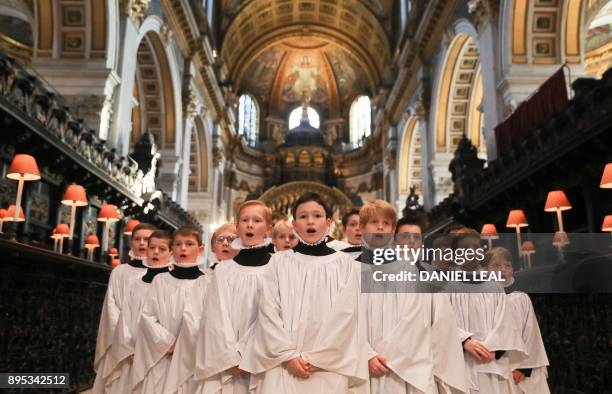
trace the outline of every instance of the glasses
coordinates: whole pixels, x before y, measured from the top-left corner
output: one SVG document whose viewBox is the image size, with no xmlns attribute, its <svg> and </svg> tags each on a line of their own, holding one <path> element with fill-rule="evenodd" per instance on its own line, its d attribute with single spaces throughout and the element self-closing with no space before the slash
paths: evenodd
<svg viewBox="0 0 612 394">
<path fill-rule="evenodd" d="M 396 235 L 396 239 L 401 240 L 413 240 L 418 241 L 422 240 L 422 235 L 417 233 L 401 233 Z"/>
<path fill-rule="evenodd" d="M 238 237 L 234 236 L 219 236 L 215 238 L 215 243 L 219 244 L 223 244 L 226 240 L 229 243 L 231 243 Z"/>
</svg>

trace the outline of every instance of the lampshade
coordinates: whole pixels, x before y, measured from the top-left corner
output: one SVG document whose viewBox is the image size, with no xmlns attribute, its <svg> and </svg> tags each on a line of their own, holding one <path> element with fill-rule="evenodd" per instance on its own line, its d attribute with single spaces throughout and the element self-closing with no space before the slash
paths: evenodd
<svg viewBox="0 0 612 394">
<path fill-rule="evenodd" d="M 111 248 L 108 253 L 109 256 L 114 257 L 118 256 L 118 250 L 115 248 Z"/>
<path fill-rule="evenodd" d="M 103 222 L 116 222 L 120 219 L 119 218 L 116 206 L 111 204 L 105 204 L 101 206 L 99 214 L 97 220 Z"/>
<path fill-rule="evenodd" d="M 536 252 L 535 247 L 532 241 L 524 241 L 521 248 L 524 253 L 526 253 L 531 254 Z"/>
<path fill-rule="evenodd" d="M 54 228 L 51 233 L 50 239 L 57 239 L 62 238 L 62 235 L 57 233 L 57 229 L 55 228 Z"/>
<path fill-rule="evenodd" d="M 136 219 L 129 219 L 127 223 L 123 234 L 131 236 L 134 228 L 139 224 L 140 224 L 140 221 Z"/>
<path fill-rule="evenodd" d="M 0 221 L 4 221 L 11 220 L 7 217 L 8 215 L 8 213 L 6 209 L 0 209 Z"/>
<path fill-rule="evenodd" d="M 554 235 L 553 241 L 553 245 L 558 246 L 562 246 L 566 245 L 570 243 L 569 240 L 568 235 L 565 231 L 561 232 L 562 231 L 556 231 Z"/>
<path fill-rule="evenodd" d="M 612 163 L 607 163 L 604 169 L 604 171 L 601 179 L 600 186 L 601 188 L 605 188 L 607 189 L 612 188 Z"/>
<path fill-rule="evenodd" d="M 606 215 L 603 222 L 602 227 L 602 231 L 608 231 L 612 232 L 612 215 Z"/>
<path fill-rule="evenodd" d="M 70 230 L 68 225 L 66 224 L 58 224 L 55 228 L 56 234 L 58 234 L 62 237 L 68 237 L 70 233 Z"/>
<path fill-rule="evenodd" d="M 99 247 L 100 245 L 99 240 L 97 236 L 93 234 L 90 234 L 86 239 L 86 247 Z"/>
<path fill-rule="evenodd" d="M 512 210 L 509 214 L 506 225 L 506 227 L 524 227 L 528 226 L 528 223 L 524 213 L 522 210 Z"/>
<path fill-rule="evenodd" d="M 563 211 L 568 210 L 572 208 L 565 194 L 562 190 L 556 190 L 548 193 L 547 199 L 545 205 L 545 212 L 555 212 L 558 210 Z"/>
<path fill-rule="evenodd" d="M 9 221 L 14 221 L 15 209 L 15 205 L 10 205 L 7 211 L 7 214 L 8 218 L 4 220 Z M 25 221 L 25 217 L 24 212 L 22 207 L 20 207 L 19 211 L 19 215 L 16 221 L 19 222 Z"/>
<path fill-rule="evenodd" d="M 65 193 L 61 201 L 62 204 L 67 205 L 73 205 L 81 207 L 88 205 L 88 202 L 85 189 L 81 185 L 71 184 L 67 188 Z"/>
<path fill-rule="evenodd" d="M 40 173 L 35 160 L 32 156 L 25 154 L 18 154 L 14 156 L 14 157 L 10 167 L 7 173 L 7 178 L 15 180 L 19 180 L 22 175 L 26 181 L 33 181 L 41 179 Z"/>
<path fill-rule="evenodd" d="M 481 236 L 484 238 L 498 239 L 499 237 L 497 230 L 494 224 L 484 224 L 482 227 L 481 232 Z"/>
<path fill-rule="evenodd" d="M 113 258 L 111 262 L 112 267 L 116 267 L 120 265 L 121 263 L 120 259 Z"/>
</svg>

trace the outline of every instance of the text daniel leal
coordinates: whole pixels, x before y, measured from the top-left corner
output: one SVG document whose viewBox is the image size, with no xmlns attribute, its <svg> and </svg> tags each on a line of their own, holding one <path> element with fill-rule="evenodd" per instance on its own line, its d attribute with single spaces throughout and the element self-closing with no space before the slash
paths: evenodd
<svg viewBox="0 0 612 394">
<path fill-rule="evenodd" d="M 417 272 L 404 270 L 403 271 L 392 273 L 387 273 L 380 271 L 374 271 L 373 276 L 374 280 L 380 282 L 384 281 L 395 282 L 403 281 L 404 282 L 418 281 L 447 282 L 454 281 L 458 282 L 469 281 L 502 281 L 502 276 L 501 271 L 421 271 Z"/>
</svg>

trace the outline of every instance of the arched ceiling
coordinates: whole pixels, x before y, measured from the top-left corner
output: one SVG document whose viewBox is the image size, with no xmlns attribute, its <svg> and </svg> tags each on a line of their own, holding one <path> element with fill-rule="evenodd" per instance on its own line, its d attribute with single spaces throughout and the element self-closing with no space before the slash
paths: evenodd
<svg viewBox="0 0 612 394">
<path fill-rule="evenodd" d="M 393 0 L 360 0 L 361 2 L 380 18 L 388 18 L 392 11 Z M 224 15 L 230 19 L 238 13 L 242 7 L 246 5 L 250 0 L 222 0 L 222 7 Z"/>
<path fill-rule="evenodd" d="M 375 0 L 380 7 L 366 7 L 366 2 L 359 0 L 255 0 L 247 1 L 227 0 L 225 6 L 237 10 L 226 32 L 221 51 L 221 58 L 226 79 L 230 81 L 237 91 L 249 91 L 271 105 L 271 112 L 284 111 L 288 106 L 301 101 L 303 90 L 307 90 L 314 103 L 324 104 L 332 112 L 341 111 L 345 108 L 344 101 L 359 93 L 374 93 L 391 61 L 388 35 L 375 8 L 384 13 L 389 1 Z"/>
<path fill-rule="evenodd" d="M 267 49 L 251 62 L 240 82 L 239 91 L 249 93 L 255 96 L 260 104 L 268 109 L 270 113 L 280 115 L 299 104 L 306 93 L 314 106 L 339 116 L 356 96 L 362 94 L 371 94 L 373 90 L 360 64 L 352 54 L 339 46 L 316 38 L 291 38 Z"/>
</svg>

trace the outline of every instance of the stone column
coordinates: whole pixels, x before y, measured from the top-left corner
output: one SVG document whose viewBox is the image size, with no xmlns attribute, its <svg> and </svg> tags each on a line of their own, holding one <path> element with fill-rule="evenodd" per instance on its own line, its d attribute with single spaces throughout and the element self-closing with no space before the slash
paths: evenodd
<svg viewBox="0 0 612 394">
<path fill-rule="evenodd" d="M 500 42 L 498 29 L 497 28 L 499 20 L 499 0 L 469 0 L 468 5 L 470 17 L 477 30 L 478 36 L 477 42 L 479 55 L 483 88 L 484 136 L 486 143 L 488 161 L 496 160 L 497 152 L 494 129 L 503 117 L 502 111 L 500 111 L 501 99 L 497 92 L 497 81 L 500 73 L 501 61 L 498 56 L 499 50 L 498 43 Z"/>
<path fill-rule="evenodd" d="M 118 64 L 118 74 L 121 82 L 116 93 L 116 97 L 112 113 L 112 120 L 108 137 L 108 141 L 111 146 L 117 147 L 118 152 L 124 155 L 128 153 L 130 136 L 132 129 L 131 123 L 133 103 L 133 92 L 137 61 L 137 55 L 139 43 L 138 38 L 138 30 L 145 16 L 148 5 L 148 1 L 141 0 L 131 1 L 123 0 L 120 12 L 120 30 L 119 41 L 123 50 L 119 53 Z"/>
</svg>

